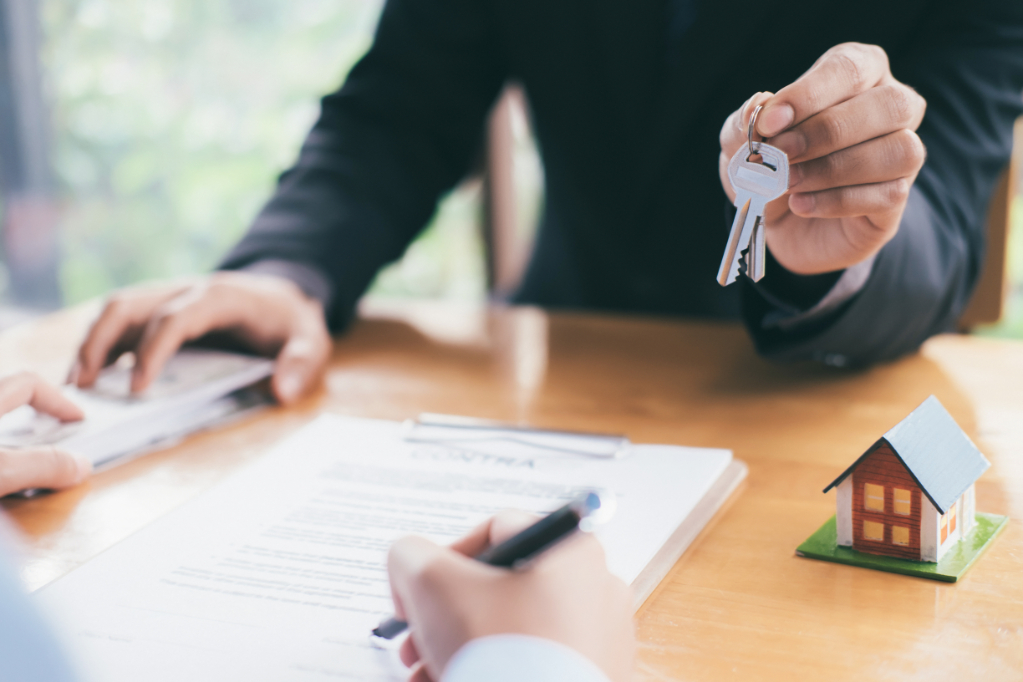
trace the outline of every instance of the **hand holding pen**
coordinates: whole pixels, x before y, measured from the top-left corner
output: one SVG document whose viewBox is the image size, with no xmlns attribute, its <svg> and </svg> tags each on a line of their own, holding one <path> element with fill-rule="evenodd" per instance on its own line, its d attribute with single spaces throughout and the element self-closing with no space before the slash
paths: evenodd
<svg viewBox="0 0 1023 682">
<path fill-rule="evenodd" d="M 404 538 L 393 544 L 388 561 L 397 618 L 409 622 L 412 634 L 403 644 L 400 653 L 402 661 L 411 668 L 410 679 L 419 682 L 437 680 L 456 652 L 471 640 L 492 635 L 512 633 L 546 638 L 571 648 L 593 661 L 612 681 L 627 680 L 631 676 L 633 651 L 632 606 L 629 587 L 608 572 L 600 543 L 587 533 L 578 533 L 533 560 L 525 570 L 514 571 L 489 565 L 473 558 L 502 543 L 538 520 L 531 515 L 507 512 L 493 518 L 447 549 L 419 537 Z"/>
</svg>

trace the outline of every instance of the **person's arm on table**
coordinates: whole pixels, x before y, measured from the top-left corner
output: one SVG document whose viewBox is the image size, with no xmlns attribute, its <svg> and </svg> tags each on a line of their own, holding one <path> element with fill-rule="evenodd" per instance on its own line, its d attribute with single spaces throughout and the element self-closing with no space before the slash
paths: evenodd
<svg viewBox="0 0 1023 682">
<path fill-rule="evenodd" d="M 482 133 L 485 117 L 503 82 L 504 74 L 496 56 L 497 40 L 487 4 L 466 0 L 390 0 L 384 9 L 372 48 L 353 69 L 341 90 L 323 99 L 321 116 L 305 142 L 295 166 L 282 175 L 277 190 L 245 236 L 220 265 L 225 271 L 191 284 L 127 289 L 114 296 L 82 345 L 75 377 L 79 387 L 91 386 L 103 366 L 125 351 L 136 351 L 137 364 L 132 390 L 143 391 L 181 344 L 214 332 L 225 332 L 252 349 L 279 359 L 272 385 L 279 400 L 289 404 L 314 386 L 330 354 L 330 333 L 342 330 L 349 320 L 357 302 L 382 264 L 397 259 L 434 211 L 438 198 L 465 175 Z"/>
<path fill-rule="evenodd" d="M 89 476 L 92 470 L 91 462 L 86 458 L 67 453 L 50 445 L 30 448 L 0 448 L 0 497 L 27 489 L 61 489 L 79 484 Z M 83 412 L 56 388 L 33 374 L 26 372 L 0 378 L 0 416 L 22 405 L 29 405 L 39 412 L 50 415 L 62 421 L 77 421 L 83 418 Z"/>
<path fill-rule="evenodd" d="M 501 514 L 448 549 L 418 537 L 405 538 L 392 545 L 388 564 L 397 617 L 410 623 L 410 635 L 399 652 L 414 682 L 496 682 L 529 680 L 533 682 L 620 682 L 630 679 L 634 649 L 631 600 L 629 588 L 607 571 L 601 546 L 592 536 L 578 535 L 542 556 L 526 570 L 514 571 L 487 566 L 470 558 L 490 545 L 497 544 L 533 521 L 528 515 Z"/>
<path fill-rule="evenodd" d="M 767 213 L 768 274 L 759 284 L 743 281 L 744 318 L 760 353 L 777 360 L 814 359 L 837 365 L 864 365 L 912 352 L 931 335 L 952 329 L 970 297 L 982 263 L 987 204 L 997 178 L 1009 159 L 1013 122 L 1023 111 L 1023 5 L 982 0 L 967 7 L 947 2 L 936 8 L 914 44 L 903 53 L 889 56 L 873 46 L 845 45 L 828 52 L 802 78 L 773 95 L 761 92 L 731 117 L 722 130 L 722 156 L 745 143 L 745 122 L 756 103 L 766 105 L 757 122 L 757 132 L 788 153 L 793 167 L 789 194 L 772 203 Z M 893 73 L 920 96 L 895 79 Z"/>
</svg>

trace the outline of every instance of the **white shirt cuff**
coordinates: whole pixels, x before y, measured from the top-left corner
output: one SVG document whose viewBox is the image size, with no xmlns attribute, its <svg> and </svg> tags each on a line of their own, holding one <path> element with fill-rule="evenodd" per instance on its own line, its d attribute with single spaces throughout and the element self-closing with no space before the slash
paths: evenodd
<svg viewBox="0 0 1023 682">
<path fill-rule="evenodd" d="M 548 639 L 518 634 L 503 634 L 479 638 L 466 643 L 451 659 L 442 677 L 442 682 L 608 682 L 610 681 L 592 661 L 573 649 Z"/>
</svg>

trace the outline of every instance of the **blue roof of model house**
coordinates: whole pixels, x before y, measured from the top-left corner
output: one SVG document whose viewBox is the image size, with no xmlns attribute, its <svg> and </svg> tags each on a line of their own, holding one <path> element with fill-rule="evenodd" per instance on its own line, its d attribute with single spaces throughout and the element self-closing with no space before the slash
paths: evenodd
<svg viewBox="0 0 1023 682">
<path fill-rule="evenodd" d="M 826 492 L 841 483 L 865 457 L 873 452 L 881 441 L 886 441 L 904 464 L 924 493 L 943 515 L 971 484 L 990 467 L 990 463 L 962 430 L 936 397 L 932 395 L 902 421 L 896 425 L 824 490 Z"/>
</svg>

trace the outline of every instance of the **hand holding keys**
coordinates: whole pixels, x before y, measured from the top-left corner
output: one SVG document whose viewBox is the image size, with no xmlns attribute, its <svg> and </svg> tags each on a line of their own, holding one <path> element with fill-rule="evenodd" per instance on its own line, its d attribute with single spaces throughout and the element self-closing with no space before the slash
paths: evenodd
<svg viewBox="0 0 1023 682">
<path fill-rule="evenodd" d="M 736 193 L 735 203 L 737 210 L 717 277 L 719 284 L 726 286 L 736 280 L 740 273 L 740 265 L 745 253 L 745 273 L 754 281 L 758 281 L 764 276 L 765 246 L 764 234 L 765 230 L 764 214 L 767 203 L 783 195 L 788 189 L 789 168 L 787 155 L 779 149 L 752 139 L 756 118 L 762 107 L 757 106 L 750 118 L 748 133 L 748 145 L 739 148 L 730 161 L 728 167 L 728 177 Z M 749 160 L 758 153 L 761 157 L 760 163 Z"/>
</svg>

